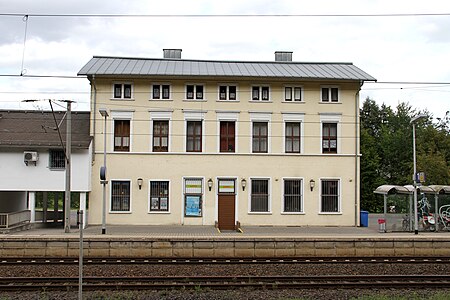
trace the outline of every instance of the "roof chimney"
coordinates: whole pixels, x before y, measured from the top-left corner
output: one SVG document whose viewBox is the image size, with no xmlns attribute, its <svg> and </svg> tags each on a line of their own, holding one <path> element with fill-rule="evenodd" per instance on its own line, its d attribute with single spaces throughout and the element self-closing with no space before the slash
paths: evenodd
<svg viewBox="0 0 450 300">
<path fill-rule="evenodd" d="M 182 49 L 163 49 L 164 55 L 163 57 L 167 59 L 181 59 L 181 55 Z"/>
<path fill-rule="evenodd" d="M 292 61 L 292 53 L 294 52 L 288 51 L 276 51 L 275 54 L 275 61 L 282 61 L 286 62 L 288 61 Z"/>
</svg>

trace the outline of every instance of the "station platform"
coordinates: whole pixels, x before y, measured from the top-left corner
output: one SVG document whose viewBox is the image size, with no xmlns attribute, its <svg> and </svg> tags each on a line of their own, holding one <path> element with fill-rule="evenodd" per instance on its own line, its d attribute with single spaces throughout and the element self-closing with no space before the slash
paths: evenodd
<svg viewBox="0 0 450 300">
<path fill-rule="evenodd" d="M 416 235 L 412 232 L 380 232 L 372 227 L 299 227 L 243 226 L 241 231 L 219 231 L 213 226 L 159 226 L 107 225 L 106 234 L 102 234 L 102 227 L 92 225 L 83 230 L 83 246 L 84 256 L 96 258 L 136 257 L 169 258 L 197 258 L 302 257 L 368 257 L 405 256 L 450 257 L 450 232 L 420 232 Z M 0 257 L 78 257 L 80 249 L 80 229 L 73 228 L 66 234 L 63 228 L 41 228 L 37 227 L 29 230 L 0 235 Z"/>
</svg>

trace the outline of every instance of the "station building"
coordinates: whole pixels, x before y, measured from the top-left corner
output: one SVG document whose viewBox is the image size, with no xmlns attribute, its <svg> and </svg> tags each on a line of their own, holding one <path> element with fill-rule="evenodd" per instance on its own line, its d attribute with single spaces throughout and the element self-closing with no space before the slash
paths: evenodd
<svg viewBox="0 0 450 300">
<path fill-rule="evenodd" d="M 305 63 L 292 61 L 292 52 L 275 52 L 275 61 L 220 61 L 181 59 L 181 49 L 165 49 L 163 58 L 93 57 L 77 74 L 87 76 L 91 86 L 91 134 L 94 138 L 92 177 L 89 212 L 89 224 L 101 224 L 104 216 L 106 224 L 163 225 L 215 225 L 221 229 L 236 229 L 241 225 L 292 226 L 359 226 L 360 183 L 359 116 L 359 91 L 364 82 L 376 80 L 351 63 Z M 106 158 L 106 185 L 101 184 L 100 171 Z M 103 205 L 103 186 L 107 203 Z"/>
</svg>

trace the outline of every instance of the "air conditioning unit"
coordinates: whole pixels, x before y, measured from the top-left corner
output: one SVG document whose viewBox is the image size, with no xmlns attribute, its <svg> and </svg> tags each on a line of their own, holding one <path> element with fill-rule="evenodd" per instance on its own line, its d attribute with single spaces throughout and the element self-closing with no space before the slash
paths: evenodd
<svg viewBox="0 0 450 300">
<path fill-rule="evenodd" d="M 24 151 L 24 162 L 27 166 L 30 162 L 35 164 L 36 165 L 37 160 L 38 162 L 38 153 L 34 151 Z"/>
</svg>

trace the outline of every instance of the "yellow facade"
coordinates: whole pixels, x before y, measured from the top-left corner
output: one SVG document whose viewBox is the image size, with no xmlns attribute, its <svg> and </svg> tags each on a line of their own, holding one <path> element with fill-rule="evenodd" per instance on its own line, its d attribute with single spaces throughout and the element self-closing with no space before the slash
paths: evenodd
<svg viewBox="0 0 450 300">
<path fill-rule="evenodd" d="M 104 136 L 106 131 L 107 181 L 106 224 L 125 224 L 158 225 L 163 224 L 214 225 L 218 220 L 218 187 L 220 179 L 234 179 L 236 186 L 234 219 L 242 225 L 325 226 L 359 226 L 359 81 L 303 81 L 290 78 L 219 78 L 201 77 L 181 78 L 173 76 L 155 77 L 118 77 L 99 76 L 90 79 L 92 88 L 91 105 L 91 131 L 94 136 L 95 148 L 89 211 L 89 224 L 102 224 L 102 189 L 99 172 L 103 164 Z M 202 212 L 200 217 L 186 216 L 185 178 L 202 178 Z M 284 180 L 290 178 L 301 179 L 302 210 L 294 212 L 284 212 Z M 118 212 L 111 210 L 111 182 L 117 180 L 130 181 L 130 209 Z M 150 181 L 169 181 L 168 211 L 150 212 Z M 251 182 L 256 179 L 268 179 L 268 210 L 263 212 L 251 212 Z M 325 179 L 337 179 L 339 184 L 337 211 L 325 212 L 321 209 L 321 182 Z M 169 152 L 152 152 L 153 124 L 154 120 L 169 120 Z M 130 152 L 114 152 L 114 121 L 120 119 L 130 120 Z M 198 153 L 186 152 L 186 124 L 187 120 L 202 120 L 202 151 Z M 219 122 L 225 120 L 235 121 L 235 153 L 223 153 L 219 151 Z M 285 122 L 298 121 L 301 125 L 301 153 L 285 153 Z M 268 153 L 252 153 L 252 124 L 259 121 L 268 122 Z M 322 153 L 322 122 L 337 122 L 337 153 L 329 154 Z M 186 84 L 203 84 L 204 100 L 186 100 Z M 320 89 L 324 86 L 339 87 L 339 102 L 322 102 Z M 270 86 L 270 101 L 253 101 L 251 96 L 252 86 Z M 113 95 L 114 84 L 131 83 L 132 94 L 130 99 L 115 99 Z M 237 101 L 219 100 L 219 89 L 221 85 L 237 86 Z M 170 85 L 170 98 L 166 100 L 152 100 L 152 86 L 154 85 Z M 302 88 L 302 101 L 285 101 L 285 86 L 297 86 Z M 109 113 L 104 131 L 104 119 L 98 111 L 104 107 Z M 142 188 L 138 188 L 138 178 L 142 178 Z M 210 178 L 212 182 L 211 192 L 207 184 Z M 242 185 L 243 178 L 246 182 L 245 191 Z"/>
</svg>

